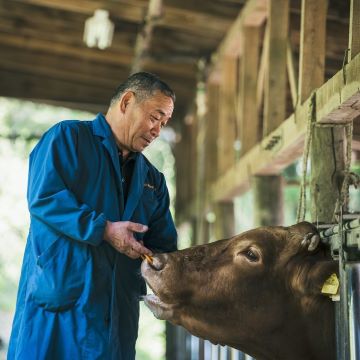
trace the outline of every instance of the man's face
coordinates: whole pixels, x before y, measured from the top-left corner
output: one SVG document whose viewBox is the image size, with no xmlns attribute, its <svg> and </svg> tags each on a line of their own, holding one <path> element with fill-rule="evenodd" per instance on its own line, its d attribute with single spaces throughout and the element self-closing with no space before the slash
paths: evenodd
<svg viewBox="0 0 360 360">
<path fill-rule="evenodd" d="M 154 95 L 142 101 L 138 102 L 135 97 L 131 98 L 124 111 L 125 120 L 123 124 L 124 136 L 122 145 L 130 151 L 135 152 L 141 152 L 155 139 L 159 136 L 161 128 L 166 125 L 172 115 L 174 104 L 172 99 L 158 91 L 154 93 Z"/>
</svg>

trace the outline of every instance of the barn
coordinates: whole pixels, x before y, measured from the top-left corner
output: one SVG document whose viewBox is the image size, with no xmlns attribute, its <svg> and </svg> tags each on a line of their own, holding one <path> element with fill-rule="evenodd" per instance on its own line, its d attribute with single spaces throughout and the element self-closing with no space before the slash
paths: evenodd
<svg viewBox="0 0 360 360">
<path fill-rule="evenodd" d="M 360 162 L 360 0 L 121 0 L 1 0 L 0 7 L 0 96 L 21 99 L 93 112 L 106 112 L 111 95 L 121 80 L 138 71 L 149 71 L 157 74 L 174 88 L 177 98 L 171 126 L 174 134 L 173 146 L 176 174 L 176 222 L 179 229 L 186 224 L 190 228 L 191 244 L 195 245 L 233 236 L 236 232 L 234 199 L 251 191 L 253 195 L 253 217 L 255 226 L 283 224 L 284 218 L 284 190 L 287 184 L 283 171 L 297 163 L 301 170 L 297 221 L 306 218 L 320 226 L 324 238 L 335 251 L 343 270 L 340 274 L 342 299 L 338 306 L 341 319 L 348 319 L 352 310 L 344 307 L 347 292 L 345 284 L 352 271 L 346 269 L 347 262 L 359 262 L 360 209 L 351 209 L 349 203 L 359 201 L 359 176 L 354 169 Z M 168 323 L 166 352 L 168 360 L 249 359 L 247 355 L 229 348 L 216 346 Z M 360 359 L 359 324 L 339 327 L 339 359 Z M 96 17 L 96 10 L 103 10 L 104 21 L 114 32 L 110 43 L 101 44 L 99 39 L 85 41 L 84 25 Z M 355 333 L 358 340 L 348 346 L 350 334 Z M 342 245 L 348 235 L 349 251 Z M 354 293 L 359 295 L 360 288 L 353 288 Z"/>
</svg>

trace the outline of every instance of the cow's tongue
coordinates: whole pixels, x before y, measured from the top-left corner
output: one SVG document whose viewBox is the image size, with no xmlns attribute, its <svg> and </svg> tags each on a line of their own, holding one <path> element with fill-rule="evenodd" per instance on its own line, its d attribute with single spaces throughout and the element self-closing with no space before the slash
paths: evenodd
<svg viewBox="0 0 360 360">
<path fill-rule="evenodd" d="M 169 304 L 167 304 L 161 301 L 159 297 L 153 294 L 149 294 L 143 297 L 145 303 L 150 310 L 151 310 L 155 317 L 161 320 L 170 320 L 173 316 L 173 306 Z"/>
</svg>

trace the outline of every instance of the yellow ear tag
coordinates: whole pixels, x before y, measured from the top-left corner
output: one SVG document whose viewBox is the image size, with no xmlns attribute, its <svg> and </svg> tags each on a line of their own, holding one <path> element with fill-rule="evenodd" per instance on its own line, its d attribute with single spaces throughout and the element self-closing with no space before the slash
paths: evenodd
<svg viewBox="0 0 360 360">
<path fill-rule="evenodd" d="M 339 285 L 339 280 L 336 274 L 334 272 L 324 283 L 321 290 L 321 293 L 328 295 L 335 295 L 338 293 Z"/>
</svg>

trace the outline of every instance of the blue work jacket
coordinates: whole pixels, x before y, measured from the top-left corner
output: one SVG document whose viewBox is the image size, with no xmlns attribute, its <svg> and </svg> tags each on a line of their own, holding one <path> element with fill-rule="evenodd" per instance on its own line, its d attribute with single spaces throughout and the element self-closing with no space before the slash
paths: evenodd
<svg viewBox="0 0 360 360">
<path fill-rule="evenodd" d="M 103 238 L 106 221 L 131 221 L 147 225 L 149 229 L 145 234 L 136 234 L 137 240 L 143 240 L 145 246 L 156 251 L 168 252 L 176 249 L 176 232 L 169 208 L 169 197 L 164 177 L 141 153 L 136 154 L 134 168 L 126 204 L 123 199 L 122 176 L 116 144 L 109 125 L 103 115 L 99 114 L 94 121 L 62 121 L 46 132 L 30 155 L 28 190 L 28 202 L 31 219 L 30 229 L 24 256 L 14 320 L 7 359 L 52 359 L 106 359 L 129 360 L 135 358 L 135 344 L 138 330 L 139 298 L 144 291 L 145 285 L 140 274 L 140 259 L 133 260 L 113 249 Z"/>
</svg>

